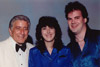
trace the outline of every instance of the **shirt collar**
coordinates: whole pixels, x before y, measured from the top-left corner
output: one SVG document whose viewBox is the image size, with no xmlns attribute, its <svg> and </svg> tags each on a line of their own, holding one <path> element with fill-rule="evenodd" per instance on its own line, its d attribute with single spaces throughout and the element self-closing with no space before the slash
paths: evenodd
<svg viewBox="0 0 100 67">
<path fill-rule="evenodd" d="M 15 47 L 17 43 L 10 35 L 9 39 L 11 43 L 11 45 L 14 49 L 15 51 Z"/>
<path fill-rule="evenodd" d="M 85 39 L 85 43 L 89 37 L 90 39 L 91 30 L 88 25 L 87 27 L 85 36 L 84 41 Z"/>
<path fill-rule="evenodd" d="M 52 53 L 51 55 L 57 53 L 57 49 L 55 48 L 53 48 Z M 49 53 L 46 49 L 43 54 L 45 55 L 49 54 Z"/>
</svg>

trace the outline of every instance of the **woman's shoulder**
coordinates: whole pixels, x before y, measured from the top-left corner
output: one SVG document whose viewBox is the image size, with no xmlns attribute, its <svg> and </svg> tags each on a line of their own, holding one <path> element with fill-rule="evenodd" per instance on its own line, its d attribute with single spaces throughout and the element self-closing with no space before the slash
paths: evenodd
<svg viewBox="0 0 100 67">
<path fill-rule="evenodd" d="M 64 47 L 60 50 L 63 51 L 70 51 L 70 48 L 69 48 L 65 46 L 62 46 Z"/>
<path fill-rule="evenodd" d="M 40 51 L 36 46 L 30 49 L 30 51 L 31 53 L 36 54 L 40 52 Z"/>
<path fill-rule="evenodd" d="M 70 49 L 65 46 L 58 52 L 61 54 L 66 54 L 64 55 L 69 54 L 70 54 Z"/>
</svg>

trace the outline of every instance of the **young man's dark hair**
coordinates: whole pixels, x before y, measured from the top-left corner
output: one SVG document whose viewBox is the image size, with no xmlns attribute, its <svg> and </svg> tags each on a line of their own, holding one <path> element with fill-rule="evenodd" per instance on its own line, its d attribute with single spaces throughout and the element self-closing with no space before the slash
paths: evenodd
<svg viewBox="0 0 100 67">
<path fill-rule="evenodd" d="M 67 6 L 66 4 L 65 11 L 65 16 L 67 20 L 68 18 L 68 13 L 75 10 L 80 10 L 82 14 L 83 18 L 87 18 L 89 22 L 88 13 L 86 7 L 82 4 L 77 1 L 74 2 L 67 3 L 69 4 Z"/>
</svg>

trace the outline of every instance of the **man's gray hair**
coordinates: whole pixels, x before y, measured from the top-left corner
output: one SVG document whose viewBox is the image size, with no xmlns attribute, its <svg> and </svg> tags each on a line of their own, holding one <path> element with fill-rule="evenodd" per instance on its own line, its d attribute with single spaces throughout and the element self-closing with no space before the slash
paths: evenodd
<svg viewBox="0 0 100 67">
<path fill-rule="evenodd" d="M 14 16 L 10 21 L 9 26 L 10 30 L 13 26 L 13 23 L 17 20 L 21 20 L 26 21 L 29 25 L 29 30 L 30 28 L 30 24 L 31 26 L 30 20 L 27 16 L 21 15 L 18 15 Z"/>
</svg>

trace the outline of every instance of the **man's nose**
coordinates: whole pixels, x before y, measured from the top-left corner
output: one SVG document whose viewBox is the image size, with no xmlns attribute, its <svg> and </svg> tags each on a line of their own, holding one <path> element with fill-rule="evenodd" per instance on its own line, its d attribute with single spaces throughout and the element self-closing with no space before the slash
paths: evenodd
<svg viewBox="0 0 100 67">
<path fill-rule="evenodd" d="M 71 23 L 75 23 L 75 22 L 74 18 Z"/>
<path fill-rule="evenodd" d="M 21 30 L 21 34 L 24 34 L 24 30 L 22 28 Z"/>
</svg>

